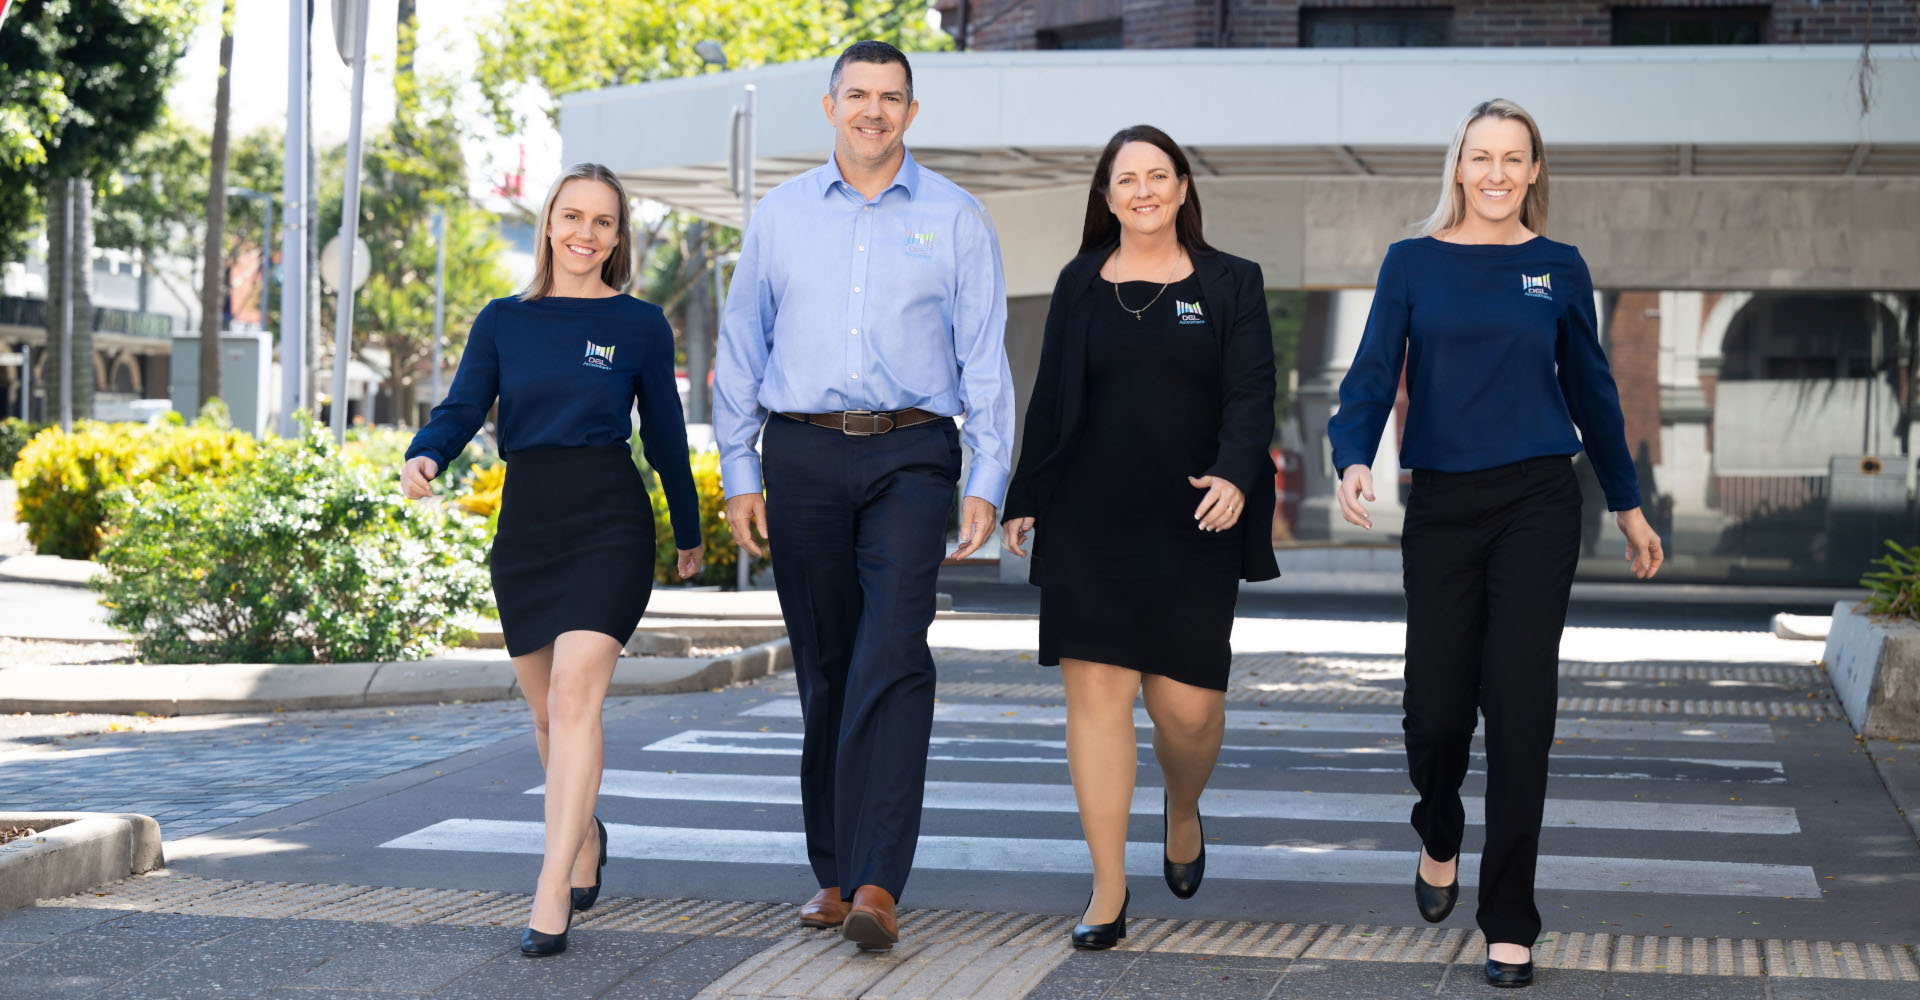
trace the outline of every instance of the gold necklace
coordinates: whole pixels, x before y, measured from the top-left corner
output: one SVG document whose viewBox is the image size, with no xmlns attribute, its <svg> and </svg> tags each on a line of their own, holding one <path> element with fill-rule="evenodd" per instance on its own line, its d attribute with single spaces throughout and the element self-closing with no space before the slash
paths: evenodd
<svg viewBox="0 0 1920 1000">
<path fill-rule="evenodd" d="M 1120 294 L 1119 286 L 1120 282 L 1116 281 L 1112 282 L 1117 303 L 1125 310 L 1133 314 L 1137 321 L 1141 321 L 1143 312 L 1152 306 L 1170 285 L 1174 279 L 1170 276 L 1169 280 L 1161 287 L 1149 301 L 1137 310 L 1126 305 Z M 1177 257 L 1171 271 L 1177 272 L 1181 259 Z M 1116 254 L 1115 265 L 1116 278 L 1120 271 Z"/>
</svg>

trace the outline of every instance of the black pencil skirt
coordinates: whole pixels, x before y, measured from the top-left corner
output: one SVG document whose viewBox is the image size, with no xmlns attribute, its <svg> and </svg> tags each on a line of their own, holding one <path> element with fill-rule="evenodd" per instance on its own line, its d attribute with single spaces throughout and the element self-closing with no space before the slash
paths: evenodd
<svg viewBox="0 0 1920 1000">
<path fill-rule="evenodd" d="M 624 644 L 631 637 L 648 603 L 652 589 L 655 537 L 651 506 L 645 485 L 625 445 L 517 450 L 508 456 L 499 520 L 488 562 L 508 653 L 513 656 L 528 655 L 550 644 L 563 632 L 581 630 L 604 633 Z"/>
</svg>

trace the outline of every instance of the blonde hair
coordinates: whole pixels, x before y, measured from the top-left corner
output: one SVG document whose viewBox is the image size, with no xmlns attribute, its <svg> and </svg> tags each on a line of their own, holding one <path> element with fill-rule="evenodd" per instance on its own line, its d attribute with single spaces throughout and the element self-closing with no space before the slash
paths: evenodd
<svg viewBox="0 0 1920 1000">
<path fill-rule="evenodd" d="M 1418 226 L 1418 235 L 1430 236 L 1452 229 L 1464 220 L 1466 213 L 1464 192 L 1456 177 L 1469 126 L 1484 117 L 1518 121 L 1525 125 L 1530 135 L 1533 159 L 1538 169 L 1537 177 L 1526 192 L 1520 210 L 1520 224 L 1537 235 L 1545 235 L 1548 211 L 1548 173 L 1542 138 L 1535 119 L 1517 104 L 1509 100 L 1497 98 L 1475 105 L 1459 123 L 1445 158 L 1440 196 L 1434 212 Z"/>
<path fill-rule="evenodd" d="M 553 249 L 548 229 L 558 196 L 565 184 L 573 179 L 587 179 L 604 183 L 612 189 L 618 202 L 617 239 L 615 249 L 602 264 L 600 277 L 605 284 L 617 292 L 624 292 L 633 270 L 631 221 L 627 194 L 617 176 L 606 166 L 596 163 L 580 163 L 567 168 L 553 183 L 545 199 L 539 219 L 532 281 L 516 296 L 523 302 L 551 295 L 553 284 Z"/>
</svg>

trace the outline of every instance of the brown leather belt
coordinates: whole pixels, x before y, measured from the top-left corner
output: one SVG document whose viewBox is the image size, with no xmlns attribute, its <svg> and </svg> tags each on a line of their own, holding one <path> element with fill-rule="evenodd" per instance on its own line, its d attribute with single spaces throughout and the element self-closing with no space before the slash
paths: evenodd
<svg viewBox="0 0 1920 1000">
<path fill-rule="evenodd" d="M 895 411 L 877 411 L 855 410 L 818 414 L 801 414 L 776 411 L 777 415 L 787 419 L 841 431 L 850 436 L 872 436 L 941 419 L 940 415 L 917 408 L 909 408 Z"/>
</svg>

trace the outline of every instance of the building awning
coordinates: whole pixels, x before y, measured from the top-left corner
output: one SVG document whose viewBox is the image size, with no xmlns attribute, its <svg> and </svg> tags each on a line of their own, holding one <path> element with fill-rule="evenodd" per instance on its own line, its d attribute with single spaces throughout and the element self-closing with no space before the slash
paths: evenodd
<svg viewBox="0 0 1920 1000">
<path fill-rule="evenodd" d="M 1920 45 L 1874 46 L 1870 111 L 1860 109 L 1858 46 L 1767 46 L 1707 47 L 1123 50 L 1090 52 L 929 53 L 912 56 L 921 111 L 907 138 L 916 158 L 976 194 L 1083 186 L 1102 144 L 1117 129 L 1140 121 L 1161 126 L 1187 147 L 1199 175 L 1222 177 L 1430 177 L 1461 114 L 1476 102 L 1499 95 L 1521 102 L 1541 123 L 1555 177 L 1920 178 Z M 563 157 L 569 162 L 596 161 L 615 169 L 631 192 L 716 221 L 738 225 L 741 205 L 728 180 L 729 125 L 746 83 L 757 87 L 756 194 L 824 161 L 833 140 L 821 106 L 831 59 L 575 93 L 562 100 Z"/>
</svg>

